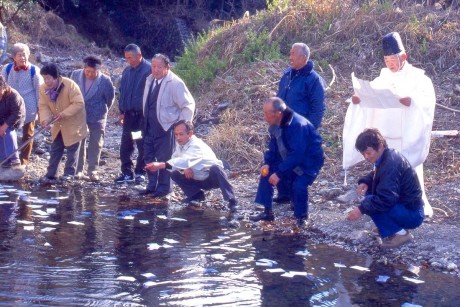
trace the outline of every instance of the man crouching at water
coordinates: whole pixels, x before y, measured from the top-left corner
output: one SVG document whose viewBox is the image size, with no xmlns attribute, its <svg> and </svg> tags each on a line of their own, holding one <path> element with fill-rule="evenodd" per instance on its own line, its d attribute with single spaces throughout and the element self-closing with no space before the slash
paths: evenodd
<svg viewBox="0 0 460 307">
<path fill-rule="evenodd" d="M 256 203 L 264 205 L 264 212 L 249 217 L 251 221 L 274 221 L 274 215 L 272 210 L 274 189 L 280 182 L 285 181 L 294 210 L 294 214 L 299 227 L 305 227 L 308 219 L 308 186 L 313 183 L 324 163 L 324 154 L 322 148 L 322 138 L 311 123 L 305 118 L 288 108 L 283 100 L 277 97 L 271 97 L 265 101 L 263 106 L 264 118 L 269 125 L 270 139 L 268 149 L 264 155 L 264 164 L 261 169 L 261 175 L 255 201 Z"/>
<path fill-rule="evenodd" d="M 191 122 L 180 120 L 174 126 L 174 134 L 176 143 L 176 147 L 171 159 L 166 162 L 153 162 L 146 165 L 145 169 L 151 172 L 154 172 L 163 169 L 172 170 L 171 178 L 183 191 L 187 197 L 181 202 L 189 204 L 195 201 L 201 201 L 206 199 L 203 190 L 208 190 L 216 188 L 220 188 L 224 198 L 228 203 L 229 212 L 236 212 L 237 208 L 237 202 L 231 185 L 223 168 L 222 162 L 218 160 L 211 148 L 200 139 L 193 135 L 193 126 Z"/>
<path fill-rule="evenodd" d="M 357 192 L 358 196 L 365 196 L 360 205 L 356 207 L 348 214 L 347 219 L 351 221 L 357 220 L 364 214 L 370 215 L 375 224 L 382 239 L 382 248 L 395 248 L 412 241 L 414 237 L 405 229 L 414 229 L 422 224 L 424 217 L 424 207 L 421 188 L 415 171 L 404 156 L 393 149 L 389 149 L 385 140 L 378 129 L 367 129 L 358 136 L 354 147 L 364 156 L 365 160 L 375 165 L 374 170 L 366 176 L 359 178 Z"/>
</svg>

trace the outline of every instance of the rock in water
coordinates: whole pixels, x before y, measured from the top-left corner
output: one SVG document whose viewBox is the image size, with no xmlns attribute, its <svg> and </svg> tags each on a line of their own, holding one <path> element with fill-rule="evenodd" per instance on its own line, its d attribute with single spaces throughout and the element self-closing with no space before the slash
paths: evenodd
<svg viewBox="0 0 460 307">
<path fill-rule="evenodd" d="M 15 167 L 8 168 L 4 168 L 0 167 L 0 181 L 17 181 L 22 178 L 23 178 L 25 174 L 25 170 L 23 166 L 13 166 Z"/>
</svg>

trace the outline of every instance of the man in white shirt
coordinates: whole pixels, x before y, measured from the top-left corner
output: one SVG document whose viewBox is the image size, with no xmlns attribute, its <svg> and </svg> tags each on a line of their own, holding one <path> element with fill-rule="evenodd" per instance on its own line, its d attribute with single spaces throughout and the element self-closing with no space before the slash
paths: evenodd
<svg viewBox="0 0 460 307">
<path fill-rule="evenodd" d="M 363 159 L 355 152 L 353 144 L 357 136 L 354 132 L 360 133 L 366 128 L 377 128 L 385 138 L 390 148 L 394 148 L 404 155 L 416 172 L 423 192 L 424 210 L 425 216 L 433 216 L 433 211 L 425 194 L 423 174 L 423 164 L 429 151 L 436 98 L 432 82 L 422 69 L 417 68 L 408 63 L 407 55 L 400 36 L 397 32 L 391 32 L 384 36 L 382 42 L 384 59 L 386 67 L 381 70 L 380 76 L 371 82 L 381 88 L 391 89 L 400 102 L 393 107 L 384 109 L 376 108 L 371 108 L 362 103 L 360 97 L 354 95 L 346 115 L 343 134 L 344 138 L 344 160 L 353 160 L 349 166 Z M 357 155 L 357 160 L 350 157 Z"/>
<path fill-rule="evenodd" d="M 224 200 L 228 201 L 228 205 L 230 212 L 235 212 L 237 208 L 237 202 L 231 185 L 223 168 L 223 164 L 216 156 L 212 149 L 200 139 L 193 134 L 193 126 L 191 122 L 183 120 L 179 120 L 174 126 L 174 133 L 176 144 L 176 148 L 170 160 L 166 162 L 154 162 L 146 164 L 146 170 L 150 172 L 155 172 L 159 170 L 170 170 L 172 180 L 182 189 L 186 196 L 183 203 L 191 203 L 195 201 L 200 201 L 205 199 L 205 195 L 203 191 L 217 188 L 221 189 Z"/>
</svg>

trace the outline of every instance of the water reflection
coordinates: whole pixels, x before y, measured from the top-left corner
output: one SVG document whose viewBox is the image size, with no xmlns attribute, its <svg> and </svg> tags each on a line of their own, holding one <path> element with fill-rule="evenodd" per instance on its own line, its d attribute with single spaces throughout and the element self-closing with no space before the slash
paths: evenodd
<svg viewBox="0 0 460 307">
<path fill-rule="evenodd" d="M 407 302 L 421 305 L 451 306 L 456 304 L 458 288 L 456 278 L 430 272 L 422 272 L 419 278 L 426 283 L 418 285 L 402 279 L 410 275 L 405 269 L 385 266 L 339 248 L 310 244 L 306 238 L 299 236 L 279 236 L 268 233 L 254 233 L 244 226 L 238 229 L 227 228 L 226 216 L 217 211 L 186 208 L 176 204 L 164 205 L 147 203 L 143 200 L 119 196 L 112 190 L 82 189 L 62 189 L 58 191 L 33 190 L 27 200 L 11 191 L 2 196 L 0 187 L 0 197 L 13 203 L 1 203 L 0 211 L 0 305 L 58 306 L 102 305 L 157 306 L 161 305 L 180 306 L 226 305 L 239 306 L 399 306 Z M 351 269 L 354 264 L 369 270 L 362 271 Z"/>
</svg>

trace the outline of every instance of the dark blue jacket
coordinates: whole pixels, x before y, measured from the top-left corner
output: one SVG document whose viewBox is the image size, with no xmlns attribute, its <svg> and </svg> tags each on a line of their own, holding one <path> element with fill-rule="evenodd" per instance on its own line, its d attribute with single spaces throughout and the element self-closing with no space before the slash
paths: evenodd
<svg viewBox="0 0 460 307">
<path fill-rule="evenodd" d="M 363 177 L 359 179 L 358 184 L 365 183 L 368 187 L 368 194 L 359 207 L 360 211 L 364 214 L 371 214 L 387 212 L 394 206 L 399 203 L 404 205 L 411 210 L 419 210 L 423 205 L 421 188 L 415 171 L 405 157 L 393 149 L 386 148 L 382 154 L 380 163 L 376 164 L 375 170 Z"/>
<path fill-rule="evenodd" d="M 297 113 L 308 119 L 316 129 L 320 126 L 326 108 L 325 101 L 325 82 L 314 70 L 314 63 L 310 59 L 305 66 L 297 71 L 289 67 L 284 73 L 280 81 L 277 96 L 285 101 L 288 106 Z"/>
<path fill-rule="evenodd" d="M 289 176 L 293 172 L 296 167 L 300 167 L 304 174 L 311 178 L 311 184 L 317 176 L 324 163 L 324 155 L 322 147 L 322 138 L 310 122 L 306 119 L 288 108 L 283 113 L 283 118 L 280 124 L 282 139 L 287 151 L 286 159 L 283 160 L 280 154 L 275 136 L 271 133 L 268 150 L 264 156 L 265 164 L 269 165 L 271 170 L 275 171 L 280 178 Z"/>
<path fill-rule="evenodd" d="M 147 60 L 143 59 L 141 63 L 135 68 L 129 66 L 124 69 L 121 80 L 120 85 L 119 109 L 121 114 L 123 114 L 126 112 L 140 112 L 142 115 L 143 107 L 143 102 L 142 104 L 144 90 L 146 79 L 151 73 L 151 66 Z"/>
</svg>

